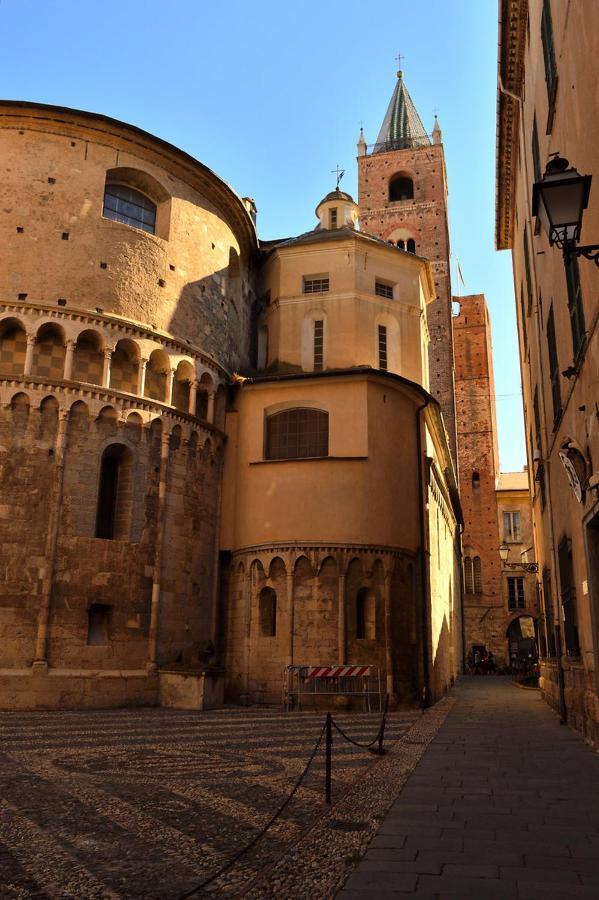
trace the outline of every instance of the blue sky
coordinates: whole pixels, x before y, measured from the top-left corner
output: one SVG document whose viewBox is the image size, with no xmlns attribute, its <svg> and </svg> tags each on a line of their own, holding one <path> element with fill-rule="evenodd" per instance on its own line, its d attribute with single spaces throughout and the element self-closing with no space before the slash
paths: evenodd
<svg viewBox="0 0 599 900">
<path fill-rule="evenodd" d="M 496 0 L 381 0 L 377 3 L 354 0 L 304 0 L 294 3 L 188 0 L 105 0 L 101 3 L 69 0 L 0 0 L 0 84 L 3 97 L 51 103 L 100 112 L 137 125 L 195 155 L 229 182 L 239 194 L 256 198 L 260 236 L 270 238 L 297 233 L 314 226 L 314 205 L 334 184 L 331 172 L 338 163 L 347 170 L 342 187 L 356 195 L 355 145 L 362 121 L 368 142 L 374 142 L 395 84 L 396 54 L 401 53 L 406 84 L 428 131 L 436 109 L 443 132 L 449 181 L 451 242 L 466 282 L 462 293 L 486 293 L 492 318 L 501 465 L 504 470 L 520 469 L 525 461 L 514 301 L 510 253 L 494 251 L 494 225 L 497 10 Z"/>
</svg>

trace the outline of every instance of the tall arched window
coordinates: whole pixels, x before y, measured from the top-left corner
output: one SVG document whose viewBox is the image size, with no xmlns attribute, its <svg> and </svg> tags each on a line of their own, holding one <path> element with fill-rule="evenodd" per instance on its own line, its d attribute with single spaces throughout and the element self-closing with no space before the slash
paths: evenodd
<svg viewBox="0 0 599 900">
<path fill-rule="evenodd" d="M 415 241 L 412 237 L 406 241 L 408 242 L 407 243 L 406 248 L 408 252 L 413 253 L 417 252 L 416 251 Z"/>
<path fill-rule="evenodd" d="M 388 367 L 387 346 L 387 328 L 383 325 L 378 325 L 378 368 L 386 371 Z"/>
<path fill-rule="evenodd" d="M 105 186 L 103 216 L 110 219 L 138 228 L 154 235 L 156 228 L 156 205 L 146 196 L 139 191 L 126 185 L 108 182 Z"/>
<path fill-rule="evenodd" d="M 473 566 L 472 559 L 469 555 L 464 558 L 464 587 L 466 593 L 473 593 L 474 591 Z"/>
<path fill-rule="evenodd" d="M 475 556 L 473 560 L 473 570 L 474 592 L 477 593 L 482 593 L 482 573 L 481 560 L 479 556 Z"/>
<path fill-rule="evenodd" d="M 101 462 L 96 519 L 96 538 L 126 540 L 130 537 L 133 500 L 133 456 L 130 450 L 122 444 L 111 444 L 104 451 Z"/>
<path fill-rule="evenodd" d="M 318 319 L 314 321 L 314 371 L 322 371 L 324 358 L 324 320 Z"/>
<path fill-rule="evenodd" d="M 266 420 L 266 432 L 265 459 L 290 459 L 324 457 L 328 457 L 328 413 L 324 411 L 306 408 L 295 408 L 268 416 Z"/>
<path fill-rule="evenodd" d="M 412 178 L 404 174 L 397 174 L 390 179 L 389 186 L 389 201 L 399 201 L 413 199 L 414 195 L 414 187 Z"/>
<path fill-rule="evenodd" d="M 275 591 L 269 587 L 265 587 L 260 591 L 259 600 L 259 611 L 260 631 L 262 636 L 272 637 L 276 636 L 277 613 L 277 596 Z"/>
</svg>

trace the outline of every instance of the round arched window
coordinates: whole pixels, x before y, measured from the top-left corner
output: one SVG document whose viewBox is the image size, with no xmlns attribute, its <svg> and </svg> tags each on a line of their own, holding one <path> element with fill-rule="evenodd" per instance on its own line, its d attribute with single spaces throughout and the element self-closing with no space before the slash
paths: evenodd
<svg viewBox="0 0 599 900">
<path fill-rule="evenodd" d="M 103 213 L 104 217 L 138 228 L 150 233 L 155 234 L 156 218 L 156 206 L 147 196 L 132 188 L 122 184 L 107 183 L 105 188 Z"/>
</svg>

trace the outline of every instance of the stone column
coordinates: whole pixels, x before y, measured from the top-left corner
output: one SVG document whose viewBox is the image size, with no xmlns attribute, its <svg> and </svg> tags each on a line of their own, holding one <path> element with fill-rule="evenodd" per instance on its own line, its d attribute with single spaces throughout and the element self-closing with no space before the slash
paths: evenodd
<svg viewBox="0 0 599 900">
<path fill-rule="evenodd" d="M 24 375 L 27 376 L 31 374 L 32 365 L 33 361 L 33 352 L 36 341 L 36 336 L 31 334 L 27 334 L 27 342 L 26 355 L 24 365 Z"/>
<path fill-rule="evenodd" d="M 64 380 L 71 380 L 72 376 L 72 372 L 74 353 L 76 345 L 76 341 L 68 339 L 65 343 L 66 350 L 65 355 L 63 376 Z"/>
<path fill-rule="evenodd" d="M 294 561 L 289 562 L 291 570 L 286 573 L 286 588 L 288 616 L 288 632 L 286 664 L 292 666 L 294 658 L 294 569 L 293 571 Z"/>
<path fill-rule="evenodd" d="M 111 360 L 113 348 L 105 348 L 103 352 L 104 352 L 104 358 L 102 380 L 102 387 L 108 388 L 110 384 Z"/>
<path fill-rule="evenodd" d="M 138 371 L 138 377 L 137 392 L 138 396 L 143 397 L 144 395 L 145 387 L 146 369 L 148 362 L 148 358 L 140 358 L 139 362 Z"/>
<path fill-rule="evenodd" d="M 392 635 L 391 632 L 391 577 L 390 573 L 385 573 L 384 582 L 384 623 L 385 645 L 386 685 L 386 692 L 389 696 L 390 702 L 395 700 L 394 680 L 393 669 L 393 658 L 391 648 Z"/>
<path fill-rule="evenodd" d="M 345 592 L 345 572 L 338 574 L 338 663 L 342 665 L 346 664 L 347 650 L 347 616 Z"/>
<path fill-rule="evenodd" d="M 60 522 L 62 506 L 64 475 L 64 464 L 67 436 L 68 410 L 60 410 L 58 426 L 55 444 L 55 461 L 56 471 L 48 525 L 45 553 L 45 563 L 43 571 L 41 604 L 39 608 L 36 638 L 35 655 L 33 663 L 33 669 L 45 673 L 48 667 L 47 656 L 51 602 L 56 564 Z"/>
<path fill-rule="evenodd" d="M 196 380 L 190 382 L 189 401 L 189 414 L 196 416 L 196 403 L 198 384 Z"/>
<path fill-rule="evenodd" d="M 174 368 L 167 371 L 167 380 L 166 401 L 167 405 L 172 406 L 173 404 L 173 389 L 175 372 Z"/>
<path fill-rule="evenodd" d="M 162 563 L 164 550 L 165 534 L 167 477 L 170 434 L 163 433 L 161 439 L 161 448 L 158 499 L 157 523 L 152 582 L 151 613 L 149 632 L 147 672 L 152 675 L 157 674 L 158 670 L 157 654 L 159 611 L 161 592 Z"/>
<path fill-rule="evenodd" d="M 207 422 L 214 423 L 215 392 L 215 391 L 207 391 L 208 398 L 207 409 Z"/>
</svg>

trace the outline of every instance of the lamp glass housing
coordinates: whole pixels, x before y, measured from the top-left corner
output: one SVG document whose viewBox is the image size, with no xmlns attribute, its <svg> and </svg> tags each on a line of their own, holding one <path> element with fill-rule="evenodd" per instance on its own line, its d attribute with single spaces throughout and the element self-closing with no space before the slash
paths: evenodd
<svg viewBox="0 0 599 900">
<path fill-rule="evenodd" d="M 499 551 L 500 557 L 502 562 L 507 562 L 508 557 L 509 553 L 509 548 L 507 545 L 503 544 L 499 547 Z"/>
<path fill-rule="evenodd" d="M 533 186 L 533 214 L 538 216 L 551 244 L 556 243 L 561 244 L 575 242 L 580 236 L 583 212 L 587 206 L 590 187 L 591 176 L 582 176 L 573 168 L 566 168 L 569 162 L 559 158 L 550 160 L 543 178 Z"/>
</svg>

